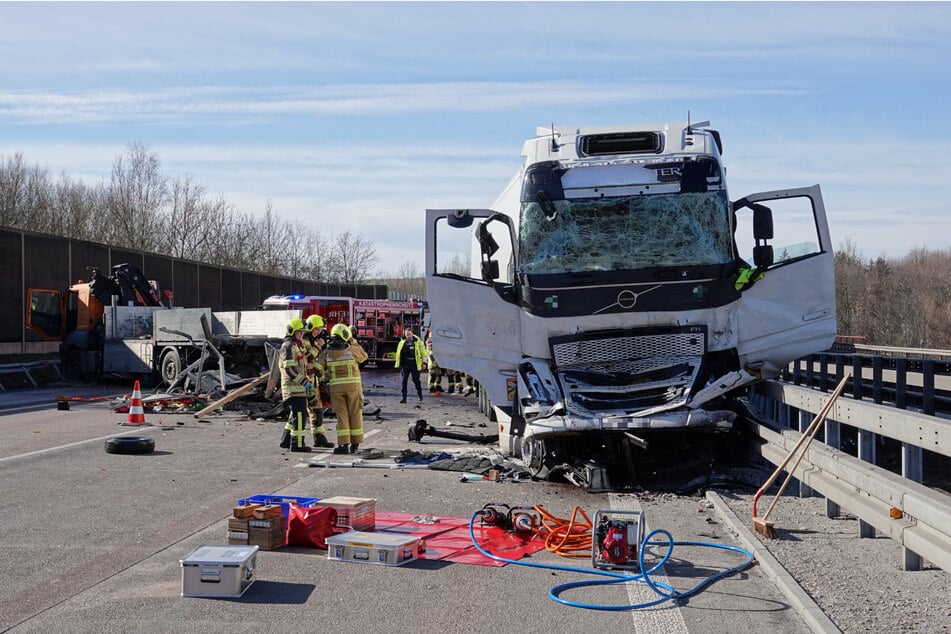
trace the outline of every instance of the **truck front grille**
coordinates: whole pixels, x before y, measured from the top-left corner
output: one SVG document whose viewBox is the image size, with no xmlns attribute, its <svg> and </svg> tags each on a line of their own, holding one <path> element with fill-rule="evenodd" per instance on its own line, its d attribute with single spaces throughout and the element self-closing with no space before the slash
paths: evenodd
<svg viewBox="0 0 951 634">
<path fill-rule="evenodd" d="M 692 328 L 690 332 L 672 332 L 638 335 L 626 334 L 622 335 L 562 337 L 553 338 L 551 344 L 555 366 L 560 369 L 622 360 L 645 359 L 674 356 L 693 357 L 702 356 L 705 350 L 706 330 L 698 331 Z"/>
<path fill-rule="evenodd" d="M 593 333 L 587 333 L 583 336 L 568 336 L 553 338 L 550 343 L 557 372 L 564 391 L 569 412 L 588 418 L 600 415 L 636 414 L 653 410 L 668 410 L 684 405 L 690 396 L 690 389 L 697 377 L 706 347 L 706 331 L 702 328 L 692 327 L 688 329 L 680 329 Z"/>
</svg>

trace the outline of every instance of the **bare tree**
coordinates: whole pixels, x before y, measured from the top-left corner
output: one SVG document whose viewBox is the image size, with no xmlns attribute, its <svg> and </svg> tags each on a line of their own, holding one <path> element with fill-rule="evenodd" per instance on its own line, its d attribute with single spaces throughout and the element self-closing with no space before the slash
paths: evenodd
<svg viewBox="0 0 951 634">
<path fill-rule="evenodd" d="M 852 240 L 847 240 L 839 245 L 835 255 L 836 304 L 838 323 L 838 333 L 845 335 L 853 335 L 860 334 L 859 325 L 860 313 L 864 304 L 866 295 L 866 275 L 861 253 Z"/>
<path fill-rule="evenodd" d="M 215 223 L 215 238 L 208 251 L 208 261 L 223 266 L 257 271 L 261 269 L 260 264 L 263 254 L 259 233 L 260 227 L 260 219 L 236 210 L 222 198 L 211 204 L 214 210 L 212 216 Z"/>
<path fill-rule="evenodd" d="M 331 243 L 326 236 L 318 230 L 307 226 L 306 230 L 309 234 L 306 242 L 308 251 L 305 266 L 301 273 L 303 278 L 321 282 L 327 282 L 327 268 L 331 250 Z"/>
<path fill-rule="evenodd" d="M 165 247 L 165 241 L 159 230 L 162 223 L 161 213 L 167 197 L 167 179 L 160 173 L 160 163 L 157 155 L 148 151 L 140 142 L 129 143 L 124 155 L 119 155 L 114 161 L 110 180 L 106 188 L 103 203 L 106 216 L 103 223 L 112 244 L 120 244 L 129 248 L 141 250 L 156 250 Z"/>
<path fill-rule="evenodd" d="M 265 207 L 265 212 L 260 223 L 259 241 L 262 249 L 263 258 L 258 269 L 270 275 L 284 275 L 283 268 L 287 260 L 287 251 L 291 246 L 291 235 L 286 223 L 274 213 L 272 200 L 268 200 Z"/>
<path fill-rule="evenodd" d="M 426 296 L 426 290 L 425 279 L 421 269 L 418 264 L 412 261 L 406 261 L 400 267 L 395 275 L 385 275 L 390 292 L 400 294 L 408 298 L 421 298 Z"/>
<path fill-rule="evenodd" d="M 216 228 L 213 216 L 215 205 L 207 203 L 204 199 L 204 187 L 193 180 L 191 176 L 186 176 L 172 180 L 169 189 L 169 207 L 165 222 L 164 236 L 167 243 L 166 249 L 171 256 L 203 261 L 207 261 L 207 248 Z"/>
<path fill-rule="evenodd" d="M 24 202 L 27 174 L 27 170 L 23 162 L 22 153 L 17 153 L 0 163 L 0 225 L 15 227 L 24 227 L 28 217 Z"/>
<path fill-rule="evenodd" d="M 304 273 L 311 263 L 311 259 L 314 248 L 314 232 L 300 221 L 288 221 L 286 225 L 287 238 L 283 251 L 285 263 L 281 274 L 296 278 L 304 277 Z"/>
<path fill-rule="evenodd" d="M 94 221 L 97 211 L 97 194 L 96 190 L 87 186 L 81 181 L 74 181 L 64 172 L 54 186 L 50 211 L 50 228 L 48 232 L 80 240 L 97 240 L 98 236 L 94 229 Z"/>
<path fill-rule="evenodd" d="M 373 242 L 368 240 L 361 234 L 354 235 L 349 230 L 332 239 L 330 247 L 330 260 L 328 264 L 328 272 L 332 281 L 343 284 L 351 284 L 360 283 L 372 277 L 379 260 L 379 256 L 374 247 Z"/>
</svg>

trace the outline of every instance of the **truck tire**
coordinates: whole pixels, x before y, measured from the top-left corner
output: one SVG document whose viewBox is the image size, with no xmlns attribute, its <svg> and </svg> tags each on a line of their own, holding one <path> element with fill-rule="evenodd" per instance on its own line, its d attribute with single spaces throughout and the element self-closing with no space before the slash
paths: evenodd
<svg viewBox="0 0 951 634">
<path fill-rule="evenodd" d="M 538 479 L 547 479 L 549 474 L 552 463 L 550 448 L 548 442 L 534 438 L 522 441 L 521 448 L 521 457 L 531 476 Z"/>
<path fill-rule="evenodd" d="M 130 455 L 145 454 L 153 452 L 155 448 L 155 442 L 153 438 L 140 436 L 117 436 L 105 439 L 105 452 L 113 454 L 123 454 Z"/>
<path fill-rule="evenodd" d="M 182 368 L 182 362 L 179 352 L 174 348 L 165 348 L 162 353 L 159 370 L 160 378 L 164 385 L 169 386 L 173 383 L 180 373 Z"/>
</svg>

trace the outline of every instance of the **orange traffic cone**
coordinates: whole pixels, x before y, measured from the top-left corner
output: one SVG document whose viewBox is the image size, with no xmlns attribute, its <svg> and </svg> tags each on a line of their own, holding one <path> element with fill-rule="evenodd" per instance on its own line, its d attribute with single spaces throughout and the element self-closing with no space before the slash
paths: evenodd
<svg viewBox="0 0 951 634">
<path fill-rule="evenodd" d="M 146 423 L 144 415 L 144 411 L 140 389 L 140 383 L 136 379 L 134 386 L 127 421 L 124 425 L 145 425 Z"/>
</svg>

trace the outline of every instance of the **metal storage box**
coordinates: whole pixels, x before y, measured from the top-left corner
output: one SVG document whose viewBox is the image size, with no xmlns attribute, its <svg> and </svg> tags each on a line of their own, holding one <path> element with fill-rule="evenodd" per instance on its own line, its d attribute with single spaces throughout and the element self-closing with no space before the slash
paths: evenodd
<svg viewBox="0 0 951 634">
<path fill-rule="evenodd" d="M 203 545 L 196 548 L 180 560 L 182 567 L 182 597 L 205 597 L 236 598 L 241 597 L 254 581 L 256 573 L 256 557 L 259 547 L 255 545 Z"/>
<path fill-rule="evenodd" d="M 418 558 L 418 538 L 404 534 L 379 532 L 372 533 L 357 531 L 351 531 L 326 538 L 328 550 L 328 559 L 335 560 L 367 563 L 390 566 L 397 566 Z"/>
</svg>

